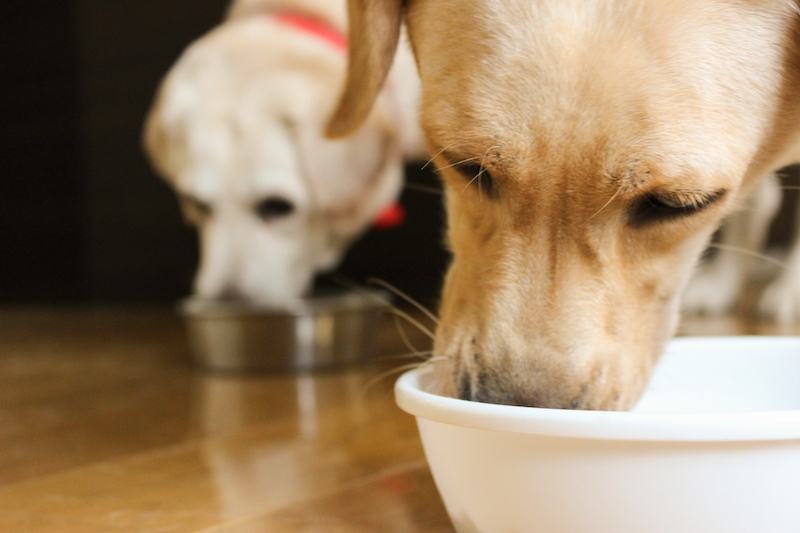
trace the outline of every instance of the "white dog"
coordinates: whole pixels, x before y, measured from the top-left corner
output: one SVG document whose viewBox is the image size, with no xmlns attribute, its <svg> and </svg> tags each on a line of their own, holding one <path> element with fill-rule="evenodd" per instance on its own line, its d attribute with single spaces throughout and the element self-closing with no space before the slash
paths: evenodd
<svg viewBox="0 0 800 533">
<path fill-rule="evenodd" d="M 800 11 L 792 0 L 352 0 L 350 73 L 341 106 L 329 125 L 329 135 L 344 135 L 364 122 L 388 69 L 404 21 L 422 79 L 421 124 L 446 186 L 449 242 L 454 258 L 446 278 L 434 346 L 435 372 L 444 393 L 479 401 L 558 408 L 625 409 L 635 405 L 678 322 L 680 301 L 698 259 L 722 220 L 741 206 L 763 178 L 800 159 Z"/>
<path fill-rule="evenodd" d="M 145 147 L 155 167 L 176 191 L 187 220 L 199 227 L 201 258 L 194 285 L 195 295 L 213 299 L 244 298 L 261 305 L 280 306 L 306 292 L 316 272 L 334 267 L 349 244 L 367 228 L 378 213 L 395 200 L 401 187 L 404 156 L 421 154 L 422 139 L 416 125 L 419 82 L 410 52 L 402 46 L 393 70 L 372 114 L 351 137 L 333 142 L 321 134 L 342 87 L 346 70 L 346 8 L 344 0 L 241 0 L 232 4 L 226 22 L 192 44 L 165 77 L 145 126 Z"/>
</svg>

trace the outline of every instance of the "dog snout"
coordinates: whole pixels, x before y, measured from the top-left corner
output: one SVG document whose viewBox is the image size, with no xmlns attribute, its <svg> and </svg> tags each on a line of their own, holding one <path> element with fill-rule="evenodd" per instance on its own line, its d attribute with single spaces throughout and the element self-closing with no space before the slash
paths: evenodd
<svg viewBox="0 0 800 533">
<path fill-rule="evenodd" d="M 535 389 L 522 394 L 502 378 L 502 376 L 495 373 L 491 373 L 485 369 L 464 370 L 456 379 L 457 388 L 456 397 L 463 400 L 506 405 L 529 406 L 536 406 Z"/>
<path fill-rule="evenodd" d="M 514 369 L 507 363 L 491 363 L 479 354 L 472 354 L 468 357 L 463 356 L 452 359 L 456 364 L 445 370 L 452 396 L 463 400 L 486 403 L 532 407 L 563 408 L 582 408 L 587 406 L 578 394 L 572 394 L 571 387 L 564 387 L 565 381 L 558 387 L 554 387 L 548 378 L 542 375 L 535 375 L 523 368 Z M 583 386 L 584 395 L 589 386 Z"/>
<path fill-rule="evenodd" d="M 513 364 L 509 359 L 484 357 L 473 353 L 469 358 L 463 356 L 450 359 L 451 364 L 444 363 L 440 370 L 440 377 L 449 383 L 443 385 L 443 389 L 449 389 L 451 395 L 462 400 L 505 405 L 545 408 L 568 409 L 616 409 L 630 407 L 628 398 L 622 398 L 614 369 L 601 362 L 608 359 L 599 354 L 587 355 L 584 364 L 573 366 L 568 364 L 545 367 L 534 362 L 553 357 L 524 357 L 533 362 L 526 364 Z"/>
<path fill-rule="evenodd" d="M 464 313 L 465 306 L 444 306 L 434 345 L 434 370 L 441 394 L 478 402 L 543 408 L 609 410 L 631 409 L 638 400 L 668 337 L 663 331 L 672 331 L 659 317 L 662 313 L 647 314 L 637 305 L 626 306 L 610 302 L 601 302 L 603 308 L 593 313 L 585 312 L 592 300 L 574 300 L 560 312 L 548 301 L 550 315 L 544 320 L 546 307 L 512 308 L 511 298 L 504 294 L 500 304 Z M 588 292 L 599 300 L 598 290 Z"/>
</svg>

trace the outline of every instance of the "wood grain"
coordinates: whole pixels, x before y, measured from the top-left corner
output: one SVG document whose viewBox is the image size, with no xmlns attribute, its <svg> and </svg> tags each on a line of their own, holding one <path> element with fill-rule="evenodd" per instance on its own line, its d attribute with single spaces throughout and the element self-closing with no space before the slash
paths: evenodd
<svg viewBox="0 0 800 533">
<path fill-rule="evenodd" d="M 382 330 L 382 352 L 387 358 L 370 365 L 341 371 L 299 375 L 216 375 L 196 370 L 191 364 L 180 320 L 167 310 L 61 310 L 0 311 L 0 530 L 6 533 L 93 533 L 123 531 L 245 533 L 367 532 L 440 533 L 453 531 L 426 464 L 414 420 L 395 406 L 391 390 L 395 377 L 374 378 L 408 360 L 394 357 L 408 351 L 389 319 Z M 742 318 L 684 320 L 682 334 L 798 334 L 799 327 L 784 328 Z M 429 347 L 428 339 L 412 333 L 412 340 L 419 349 Z"/>
</svg>

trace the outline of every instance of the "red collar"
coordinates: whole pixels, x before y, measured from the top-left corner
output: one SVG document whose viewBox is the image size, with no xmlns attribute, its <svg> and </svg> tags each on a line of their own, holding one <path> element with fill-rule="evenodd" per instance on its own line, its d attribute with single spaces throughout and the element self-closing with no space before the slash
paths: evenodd
<svg viewBox="0 0 800 533">
<path fill-rule="evenodd" d="M 346 51 L 348 45 L 346 36 L 330 25 L 316 18 L 297 12 L 288 11 L 274 13 L 270 15 L 278 21 L 285 25 L 314 36 L 339 50 Z"/>
<path fill-rule="evenodd" d="M 311 35 L 325 42 L 334 48 L 345 52 L 348 46 L 347 37 L 332 26 L 320 20 L 298 12 L 286 11 L 269 14 L 274 19 L 282 24 Z M 386 230 L 394 228 L 403 224 L 406 217 L 406 211 L 399 202 L 392 202 L 378 213 L 373 221 L 373 228 L 380 230 Z"/>
</svg>

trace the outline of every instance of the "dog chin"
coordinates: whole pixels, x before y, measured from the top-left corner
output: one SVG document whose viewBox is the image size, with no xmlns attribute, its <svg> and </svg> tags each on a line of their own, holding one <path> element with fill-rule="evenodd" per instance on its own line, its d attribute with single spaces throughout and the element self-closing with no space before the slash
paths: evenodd
<svg viewBox="0 0 800 533">
<path fill-rule="evenodd" d="M 284 283 L 277 283 L 243 286 L 235 283 L 209 287 L 196 282 L 194 296 L 206 300 L 228 302 L 257 307 L 282 309 L 289 306 L 294 302 L 309 295 L 311 291 L 312 274 L 295 280 L 288 280 Z M 264 279 L 270 279 L 266 273 Z"/>
</svg>

